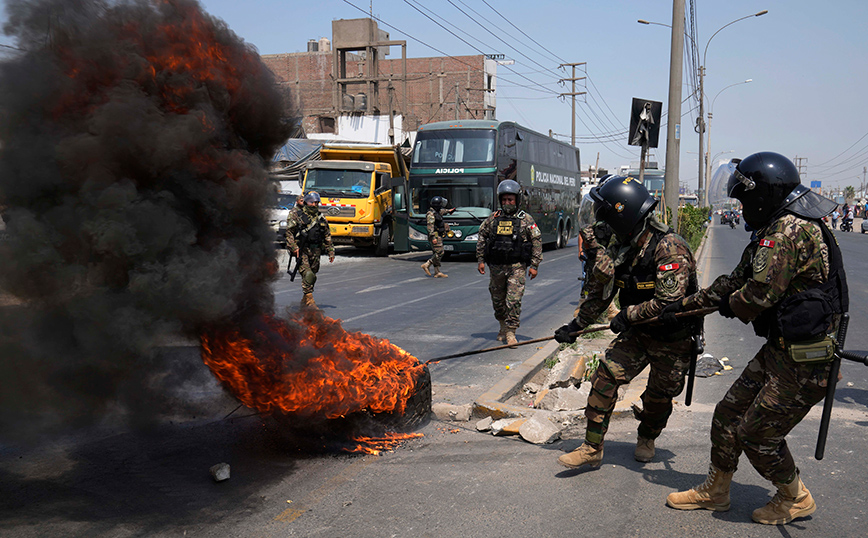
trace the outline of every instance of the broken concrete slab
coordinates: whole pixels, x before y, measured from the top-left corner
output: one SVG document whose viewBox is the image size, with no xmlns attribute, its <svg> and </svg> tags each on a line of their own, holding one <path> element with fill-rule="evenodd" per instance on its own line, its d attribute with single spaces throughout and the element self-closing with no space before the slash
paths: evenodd
<svg viewBox="0 0 868 538">
<path fill-rule="evenodd" d="M 540 414 L 537 414 L 523 422 L 519 429 L 519 433 L 522 438 L 527 441 L 534 444 L 548 444 L 554 441 L 560 437 L 561 429 L 549 420 Z"/>
<path fill-rule="evenodd" d="M 488 416 L 481 420 L 476 423 L 476 427 L 477 431 L 487 431 L 491 430 L 493 420 L 491 416 Z"/>
<path fill-rule="evenodd" d="M 521 420 L 523 421 L 524 419 L 516 417 L 506 418 L 498 420 L 493 422 L 491 426 L 491 431 L 492 435 L 507 435 L 511 433 L 504 431 L 508 426 L 514 422 Z"/>
<path fill-rule="evenodd" d="M 520 428 L 528 419 L 521 418 L 508 423 L 510 424 L 505 425 L 501 433 L 505 435 L 518 435 Z"/>
<path fill-rule="evenodd" d="M 551 389 L 579 385 L 581 382 L 585 372 L 587 356 L 580 351 L 570 348 L 566 348 L 557 353 L 558 362 L 552 368 L 548 375 L 543 387 Z"/>
<path fill-rule="evenodd" d="M 561 388 L 556 388 L 548 390 L 544 396 L 534 403 L 536 408 L 554 411 L 561 411 L 582 409 L 586 406 L 587 400 L 587 395 L 583 395 L 575 386 Z"/>
<path fill-rule="evenodd" d="M 525 392 L 530 394 L 534 394 L 540 391 L 542 387 L 539 384 L 530 382 L 524 385 L 523 390 Z"/>
<path fill-rule="evenodd" d="M 432 404 L 432 412 L 438 420 L 447 421 L 469 421 L 472 413 L 472 404 L 456 405 L 440 402 Z"/>
</svg>

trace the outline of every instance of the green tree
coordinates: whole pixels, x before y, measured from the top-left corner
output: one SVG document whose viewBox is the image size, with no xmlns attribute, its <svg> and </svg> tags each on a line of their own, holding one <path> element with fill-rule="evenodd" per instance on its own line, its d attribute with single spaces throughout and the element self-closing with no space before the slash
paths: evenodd
<svg viewBox="0 0 868 538">
<path fill-rule="evenodd" d="M 850 201 L 854 200 L 855 198 L 855 190 L 853 186 L 846 186 L 844 189 L 844 196 L 845 200 Z"/>
</svg>

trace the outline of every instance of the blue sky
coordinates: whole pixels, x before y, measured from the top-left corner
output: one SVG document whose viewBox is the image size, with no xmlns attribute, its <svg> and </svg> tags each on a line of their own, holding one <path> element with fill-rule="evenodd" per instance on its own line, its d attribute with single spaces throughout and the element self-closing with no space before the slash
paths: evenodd
<svg viewBox="0 0 868 538">
<path fill-rule="evenodd" d="M 577 135 L 584 169 L 599 156 L 601 167 L 613 168 L 639 160 L 639 149 L 626 144 L 627 134 L 602 144 L 598 138 L 627 130 L 632 97 L 662 101 L 667 110 L 670 32 L 667 27 L 637 24 L 637 18 L 671 25 L 672 0 L 573 0 L 568 2 L 544 0 L 373 0 L 373 14 L 393 39 L 407 39 L 410 58 L 441 55 L 423 42 L 451 55 L 502 53 L 517 64 L 498 70 L 497 119 L 517 121 L 539 131 L 570 135 L 571 105 L 555 96 L 570 89 L 556 82 L 571 75 L 557 68 L 560 63 L 587 62 L 586 96 L 577 106 Z M 711 34 L 731 21 L 766 9 L 768 14 L 743 20 L 724 29 L 708 44 L 705 81 L 706 107 L 715 98 L 710 134 L 712 155 L 725 151 L 723 158 L 747 155 L 757 151 L 777 151 L 789 157 L 805 157 L 807 180 L 823 180 L 823 187 L 852 185 L 858 189 L 868 157 L 868 135 L 865 60 L 868 49 L 868 1 L 842 0 L 826 3 L 803 0 L 694 0 L 700 61 Z M 366 17 L 372 0 L 323 0 L 304 2 L 293 0 L 200 0 L 206 11 L 226 22 L 236 33 L 264 54 L 304 51 L 309 38 L 331 37 L 331 20 Z M 696 187 L 698 138 L 694 131 L 696 100 L 688 98 L 692 87 L 684 85 L 680 157 L 680 181 Z M 665 130 L 661 130 L 660 146 L 655 152 L 662 168 L 665 158 Z M 471 44 L 462 42 L 419 12 L 426 13 Z M 458 7 L 489 27 L 502 41 L 480 27 Z M 750 78 L 752 82 L 721 89 Z M 500 28 L 486 24 L 483 17 Z"/>
</svg>

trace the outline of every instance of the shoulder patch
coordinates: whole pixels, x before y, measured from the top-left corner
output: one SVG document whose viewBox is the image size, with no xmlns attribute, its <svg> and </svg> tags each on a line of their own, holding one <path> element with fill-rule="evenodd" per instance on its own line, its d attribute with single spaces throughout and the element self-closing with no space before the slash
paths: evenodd
<svg viewBox="0 0 868 538">
<path fill-rule="evenodd" d="M 775 241 L 770 240 L 766 239 L 761 239 L 758 246 L 772 248 L 775 246 Z"/>
<path fill-rule="evenodd" d="M 678 263 L 671 263 L 669 264 L 664 264 L 659 266 L 658 269 L 660 271 L 669 271 L 676 270 L 680 267 Z"/>
<path fill-rule="evenodd" d="M 538 226 L 534 223 L 532 224 L 531 224 L 529 228 L 532 230 L 533 229 L 537 227 Z"/>
</svg>

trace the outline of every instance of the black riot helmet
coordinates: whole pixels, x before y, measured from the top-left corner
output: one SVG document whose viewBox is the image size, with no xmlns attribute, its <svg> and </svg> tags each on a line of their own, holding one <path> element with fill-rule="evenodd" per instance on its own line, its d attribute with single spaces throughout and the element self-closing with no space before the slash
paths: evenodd
<svg viewBox="0 0 868 538">
<path fill-rule="evenodd" d="M 516 197 L 516 206 L 519 206 L 521 202 L 521 189 L 520 184 L 513 180 L 505 180 L 500 182 L 497 188 L 497 195 L 499 203 L 503 194 L 514 194 Z"/>
<path fill-rule="evenodd" d="M 429 203 L 430 207 L 436 210 L 439 210 L 446 205 L 447 201 L 446 199 L 440 196 L 435 196 L 431 198 Z"/>
<path fill-rule="evenodd" d="M 319 194 L 318 193 L 314 191 L 309 191 L 304 197 L 304 202 L 307 203 L 320 203 L 321 199 Z"/>
<path fill-rule="evenodd" d="M 751 155 L 742 160 L 734 159 L 727 165 L 730 174 L 727 183 L 727 193 L 729 197 L 737 199 L 743 204 L 745 222 L 757 231 L 767 225 L 778 211 L 791 202 L 788 197 L 800 184 L 800 177 L 797 169 L 791 160 L 784 156 L 773 152 L 760 152 Z"/>
<path fill-rule="evenodd" d="M 634 178 L 614 176 L 609 178 L 604 184 L 593 188 L 590 192 L 591 199 L 595 202 L 595 219 L 605 221 L 622 241 L 631 238 L 656 205 L 657 201 L 649 192 L 646 187 Z"/>
</svg>

